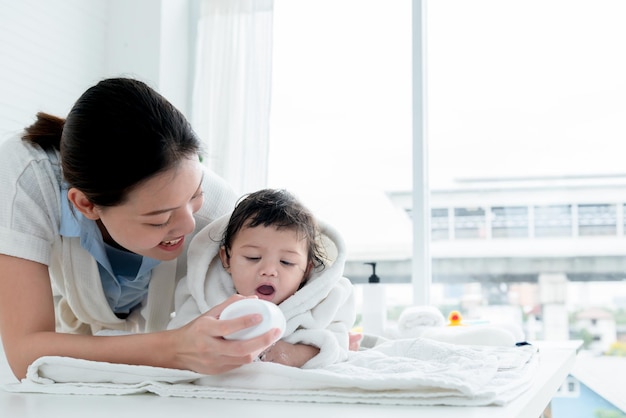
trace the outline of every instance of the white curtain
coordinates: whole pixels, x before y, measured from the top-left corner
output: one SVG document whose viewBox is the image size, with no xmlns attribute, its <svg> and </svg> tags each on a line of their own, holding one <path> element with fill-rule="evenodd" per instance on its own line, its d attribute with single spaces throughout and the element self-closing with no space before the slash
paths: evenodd
<svg viewBox="0 0 626 418">
<path fill-rule="evenodd" d="M 192 99 L 192 125 L 207 147 L 207 165 L 231 184 L 237 193 L 242 194 L 266 187 L 269 131 L 272 42 L 272 22 L 273 0 L 203 0 L 199 20 L 195 72 Z"/>
</svg>

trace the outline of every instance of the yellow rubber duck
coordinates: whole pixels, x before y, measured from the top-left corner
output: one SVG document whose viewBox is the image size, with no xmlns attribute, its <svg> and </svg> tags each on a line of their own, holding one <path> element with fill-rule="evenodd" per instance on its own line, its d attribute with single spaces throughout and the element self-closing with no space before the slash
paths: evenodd
<svg viewBox="0 0 626 418">
<path fill-rule="evenodd" d="M 448 326 L 460 326 L 462 321 L 462 316 L 459 311 L 454 310 L 449 313 L 448 318 L 449 323 Z"/>
</svg>

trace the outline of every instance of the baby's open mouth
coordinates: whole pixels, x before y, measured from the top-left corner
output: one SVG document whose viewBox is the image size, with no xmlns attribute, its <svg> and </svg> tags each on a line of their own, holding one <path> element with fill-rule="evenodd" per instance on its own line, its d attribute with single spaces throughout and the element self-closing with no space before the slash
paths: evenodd
<svg viewBox="0 0 626 418">
<path fill-rule="evenodd" d="M 273 286 L 269 285 L 260 285 L 256 290 L 257 293 L 264 296 L 270 296 L 274 294 L 275 293 L 275 289 Z"/>
</svg>

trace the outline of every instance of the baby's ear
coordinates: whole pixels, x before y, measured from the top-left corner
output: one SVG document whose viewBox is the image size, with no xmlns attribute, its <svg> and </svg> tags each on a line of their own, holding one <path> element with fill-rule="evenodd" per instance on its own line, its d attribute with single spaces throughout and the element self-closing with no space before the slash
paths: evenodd
<svg viewBox="0 0 626 418">
<path fill-rule="evenodd" d="M 224 246 L 221 246 L 219 251 L 219 255 L 222 265 L 227 272 L 230 273 L 230 269 L 229 258 L 227 254 L 226 250 Z"/>
</svg>

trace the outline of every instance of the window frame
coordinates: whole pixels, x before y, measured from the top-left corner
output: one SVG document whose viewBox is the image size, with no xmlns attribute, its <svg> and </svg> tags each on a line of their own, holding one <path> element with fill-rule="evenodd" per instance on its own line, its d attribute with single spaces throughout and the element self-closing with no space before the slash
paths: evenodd
<svg viewBox="0 0 626 418">
<path fill-rule="evenodd" d="M 413 130 L 412 134 L 413 180 L 413 193 L 412 212 L 413 226 L 412 273 L 413 303 L 417 305 L 429 305 L 432 280 L 432 262 L 430 256 L 430 189 L 428 181 L 428 151 L 425 124 L 426 97 L 425 84 L 425 64 L 424 60 L 426 24 L 425 0 L 412 0 L 412 110 Z"/>
</svg>

